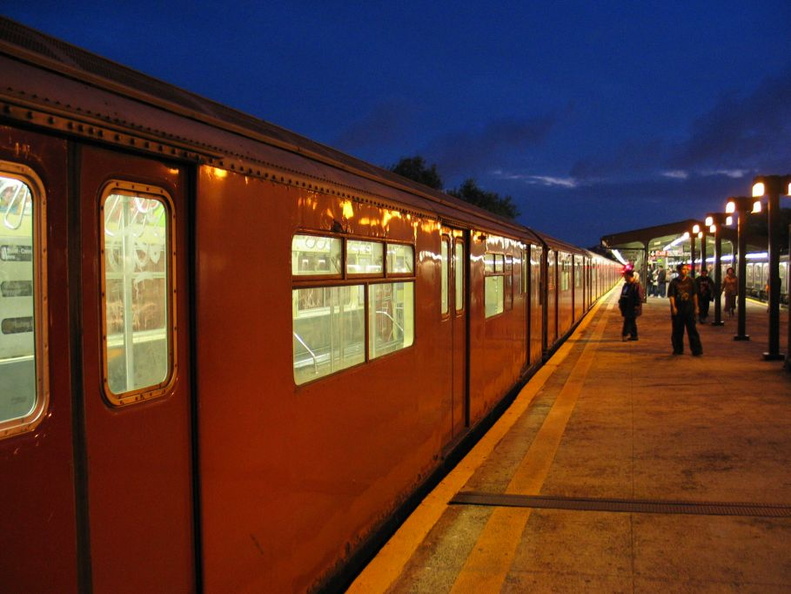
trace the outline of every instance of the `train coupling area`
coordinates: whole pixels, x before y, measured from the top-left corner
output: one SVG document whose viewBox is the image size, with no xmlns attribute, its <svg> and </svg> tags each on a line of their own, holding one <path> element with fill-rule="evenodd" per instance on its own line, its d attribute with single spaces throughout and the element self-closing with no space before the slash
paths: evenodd
<svg viewBox="0 0 791 594">
<path fill-rule="evenodd" d="M 748 302 L 746 322 L 750 341 L 734 340 L 738 319 L 726 317 L 724 325 L 698 324 L 704 356 L 692 357 L 685 337 L 685 356 L 673 356 L 668 299 L 650 297 L 638 319 L 639 341 L 621 341 L 622 320 L 617 305 L 619 286 L 596 305 L 567 341 L 525 387 L 496 424 L 425 499 L 347 590 L 353 593 L 447 592 L 480 594 L 498 592 L 791 592 L 791 407 L 791 376 L 778 361 L 764 361 L 767 339 L 767 305 Z M 788 311 L 782 310 L 781 336 L 788 331 Z"/>
</svg>

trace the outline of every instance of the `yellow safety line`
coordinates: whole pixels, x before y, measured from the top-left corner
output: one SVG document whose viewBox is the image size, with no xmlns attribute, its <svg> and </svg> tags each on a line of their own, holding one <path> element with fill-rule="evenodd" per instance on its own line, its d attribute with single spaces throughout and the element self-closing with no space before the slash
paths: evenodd
<svg viewBox="0 0 791 594">
<path fill-rule="evenodd" d="M 347 593 L 356 594 L 378 592 L 384 592 L 398 579 L 409 560 L 448 507 L 448 503 L 467 482 L 526 410 L 536 394 L 569 353 L 578 335 L 587 327 L 602 304 L 609 300 L 609 293 L 599 300 L 580 323 L 575 332 L 536 373 L 520 392 L 510 407 L 472 449 L 420 504 L 349 587 Z"/>
<path fill-rule="evenodd" d="M 528 451 L 516 471 L 505 492 L 511 494 L 538 494 L 548 474 L 596 353 L 595 343 L 603 336 L 608 317 L 603 317 L 598 322 L 591 340 L 584 349 Z M 451 592 L 461 594 L 499 591 L 511 567 L 531 512 L 530 508 L 496 508 L 492 513 L 457 578 Z"/>
</svg>

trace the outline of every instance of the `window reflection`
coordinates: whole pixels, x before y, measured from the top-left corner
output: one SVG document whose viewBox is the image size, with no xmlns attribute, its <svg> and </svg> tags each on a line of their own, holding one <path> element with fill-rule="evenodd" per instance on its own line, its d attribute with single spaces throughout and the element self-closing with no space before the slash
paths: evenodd
<svg viewBox="0 0 791 594">
<path fill-rule="evenodd" d="M 369 285 L 369 318 L 370 338 L 369 343 L 371 359 L 410 346 L 413 341 L 414 327 L 413 294 L 414 282 L 400 282 Z"/>
<path fill-rule="evenodd" d="M 387 268 L 388 273 L 396 274 L 414 274 L 414 248 L 410 245 L 396 244 L 388 243 L 387 248 Z"/>
<path fill-rule="evenodd" d="M 162 384 L 170 374 L 169 267 L 170 242 L 167 205 L 158 198 L 124 192 L 111 194 L 105 197 L 103 234 L 105 351 L 108 389 L 116 396 Z"/>
<path fill-rule="evenodd" d="M 29 186 L 19 179 L 0 174 L 0 288 L 0 424 L 13 420 L 25 418 L 33 412 L 38 402 L 36 372 L 36 327 L 34 293 L 35 266 L 34 255 L 34 210 L 33 195 Z"/>
<path fill-rule="evenodd" d="M 365 336 L 364 313 L 364 285 L 297 289 L 292 292 L 294 368 L 295 382 L 300 384 L 358 364 L 365 360 L 364 340 Z"/>
<path fill-rule="evenodd" d="M 341 269 L 342 242 L 339 238 L 321 237 L 310 235 L 295 235 L 292 240 L 292 275 L 297 276 L 306 275 L 310 276 L 327 275 L 339 276 Z"/>
</svg>

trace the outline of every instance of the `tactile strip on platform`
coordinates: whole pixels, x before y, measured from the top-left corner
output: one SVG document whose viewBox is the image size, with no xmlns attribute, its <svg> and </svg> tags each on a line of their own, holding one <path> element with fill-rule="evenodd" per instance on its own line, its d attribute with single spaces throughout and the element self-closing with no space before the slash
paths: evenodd
<svg viewBox="0 0 791 594">
<path fill-rule="evenodd" d="M 738 516 L 769 517 L 791 517 L 791 505 L 743 503 L 646 500 L 583 498 L 487 493 L 477 492 L 460 492 L 448 503 L 456 505 L 471 505 L 505 507 L 519 507 L 543 509 L 637 513 Z"/>
</svg>

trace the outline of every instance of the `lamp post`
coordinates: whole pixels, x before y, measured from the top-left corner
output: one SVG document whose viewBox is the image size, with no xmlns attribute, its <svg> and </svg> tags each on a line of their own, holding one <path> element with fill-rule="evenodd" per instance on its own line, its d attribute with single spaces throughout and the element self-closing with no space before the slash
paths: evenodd
<svg viewBox="0 0 791 594">
<path fill-rule="evenodd" d="M 746 215 L 751 212 L 760 212 L 760 202 L 750 197 L 741 196 L 729 198 L 726 208 L 726 214 L 738 214 L 737 226 L 738 242 L 738 274 L 737 323 L 737 333 L 733 338 L 738 341 L 747 341 L 751 339 L 746 333 L 746 232 Z"/>
<path fill-rule="evenodd" d="M 695 242 L 698 232 L 699 234 L 699 225 L 696 223 L 688 233 L 690 241 L 690 277 L 694 279 L 695 275 Z M 698 228 L 696 232 L 695 228 Z"/>
<path fill-rule="evenodd" d="M 714 234 L 714 264 L 715 302 L 715 318 L 711 325 L 718 326 L 722 326 L 724 323 L 721 318 L 721 270 L 722 244 L 721 229 L 727 220 L 727 215 L 720 213 L 709 213 L 705 220 L 705 224 L 709 231 Z"/>
<path fill-rule="evenodd" d="M 769 337 L 768 352 L 764 353 L 764 360 L 782 360 L 786 357 L 779 352 L 779 322 L 780 288 L 779 263 L 780 259 L 780 210 L 779 199 L 781 194 L 788 194 L 790 189 L 791 176 L 783 176 L 771 175 L 754 177 L 753 198 L 767 196 L 768 228 L 769 233 L 768 242 L 769 272 L 768 276 L 769 286 L 768 304 L 769 314 Z"/>
<path fill-rule="evenodd" d="M 700 271 L 708 270 L 708 266 L 706 266 L 706 252 L 708 251 L 708 247 L 706 244 L 706 231 L 708 228 L 704 225 L 694 225 L 700 230 L 698 233 L 698 239 L 700 239 Z"/>
</svg>

